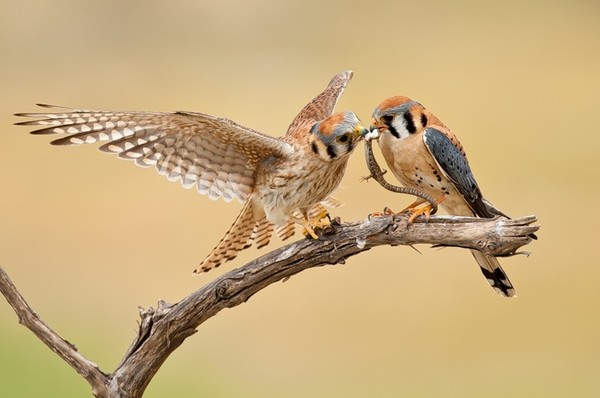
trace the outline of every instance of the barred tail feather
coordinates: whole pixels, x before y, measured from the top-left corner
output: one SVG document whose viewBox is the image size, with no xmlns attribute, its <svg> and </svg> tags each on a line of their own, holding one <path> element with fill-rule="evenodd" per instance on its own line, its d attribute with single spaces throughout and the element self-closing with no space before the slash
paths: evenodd
<svg viewBox="0 0 600 398">
<path fill-rule="evenodd" d="M 481 252 L 476 250 L 470 250 L 479 265 L 484 276 L 493 289 L 499 294 L 505 297 L 516 297 L 516 291 L 496 258 L 492 256 L 487 256 Z"/>
<path fill-rule="evenodd" d="M 284 241 L 285 240 L 289 238 L 295 234 L 295 227 L 294 223 L 290 221 L 284 224 L 275 227 L 275 231 L 280 240 Z"/>
<path fill-rule="evenodd" d="M 239 252 L 250 247 L 255 244 L 258 250 L 269 243 L 274 231 L 281 240 L 286 240 L 295 234 L 295 224 L 291 221 L 281 225 L 275 226 L 269 222 L 263 212 L 261 212 L 262 216 L 257 216 L 250 197 L 245 203 L 242 209 L 231 226 L 227 231 L 225 235 L 211 252 L 198 266 L 194 271 L 194 273 L 208 272 L 226 262 L 235 259 Z M 328 197 L 322 202 L 311 207 L 308 213 L 309 217 L 314 217 L 327 212 L 323 205 L 331 207 L 337 207 L 341 206 L 341 202 L 332 197 Z M 294 216 L 303 216 L 299 210 L 294 210 Z"/>
<path fill-rule="evenodd" d="M 273 231 L 274 227 L 272 223 L 268 221 L 266 217 L 264 217 L 257 221 L 254 228 L 251 236 L 248 242 L 246 247 L 252 246 L 252 242 L 256 244 L 256 248 L 259 249 L 265 246 L 269 243 L 272 236 Z"/>
<path fill-rule="evenodd" d="M 198 266 L 193 273 L 198 273 L 207 272 L 236 257 L 240 251 L 245 249 L 251 246 L 254 238 L 258 236 L 255 232 L 264 219 L 264 215 L 260 220 L 256 220 L 253 207 L 252 200 L 248 199 L 245 203 L 242 209 L 231 226 L 213 250 Z"/>
</svg>

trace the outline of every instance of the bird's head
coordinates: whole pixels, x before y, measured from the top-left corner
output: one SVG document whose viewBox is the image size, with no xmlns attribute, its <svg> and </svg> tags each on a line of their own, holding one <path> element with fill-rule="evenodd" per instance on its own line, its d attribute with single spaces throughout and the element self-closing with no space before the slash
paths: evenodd
<svg viewBox="0 0 600 398">
<path fill-rule="evenodd" d="M 309 144 L 312 151 L 326 161 L 330 161 L 343 158 L 351 153 L 360 139 L 369 132 L 361 123 L 357 116 L 352 112 L 338 112 L 315 124 L 310 131 Z"/>
<path fill-rule="evenodd" d="M 372 115 L 370 136 L 374 138 L 380 135 L 388 133 L 398 139 L 403 139 L 422 131 L 427 125 L 429 121 L 429 114 L 421 104 L 406 97 L 400 96 L 395 96 L 386 99 L 376 107 Z"/>
</svg>

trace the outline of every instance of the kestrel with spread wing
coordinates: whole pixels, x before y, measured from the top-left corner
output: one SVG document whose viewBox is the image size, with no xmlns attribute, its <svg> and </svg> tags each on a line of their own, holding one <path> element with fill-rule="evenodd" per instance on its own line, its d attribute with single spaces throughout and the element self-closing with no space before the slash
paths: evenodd
<svg viewBox="0 0 600 398">
<path fill-rule="evenodd" d="M 244 206 L 225 235 L 213 250 L 193 272 L 206 272 L 236 257 L 238 252 L 255 244 L 258 248 L 268 244 L 274 230 L 283 240 L 294 234 L 294 223 L 301 224 L 314 239 L 319 238 L 313 230 L 324 216 L 322 204 L 336 204 L 335 200 L 329 196 L 339 185 L 344 174 L 349 156 L 358 142 L 368 130 L 362 126 L 357 116 L 351 112 L 333 113 L 335 105 L 352 76 L 352 71 L 345 71 L 333 77 L 326 89 L 305 106 L 292 122 L 284 136 L 276 138 L 240 125 L 228 119 L 195 112 L 143 112 L 80 110 L 44 105 L 40 106 L 55 109 L 57 113 L 21 113 L 16 115 L 38 119 L 17 123 L 29 126 L 44 126 L 31 134 L 61 134 L 65 136 L 50 142 L 54 145 L 74 145 L 107 141 L 99 149 L 144 167 L 153 167 L 170 181 L 180 181 L 183 187 L 192 188 L 214 200 L 222 197 L 226 202 L 237 198 Z"/>
<path fill-rule="evenodd" d="M 455 135 L 436 117 L 419 103 L 403 96 L 395 96 L 385 100 L 374 109 L 371 130 L 378 138 L 378 142 L 386 162 L 393 174 L 403 185 L 420 190 L 434 198 L 450 215 L 492 218 L 498 215 L 508 217 L 484 198 L 470 168 L 464 149 Z M 516 295 L 515 289 L 495 257 L 486 255 L 476 250 L 471 250 L 485 277 L 492 287 L 501 295 L 511 297 Z M 428 216 L 432 206 L 417 207 L 424 203 L 424 199 L 419 199 L 404 210 L 412 213 L 410 221 L 420 214 Z"/>
</svg>

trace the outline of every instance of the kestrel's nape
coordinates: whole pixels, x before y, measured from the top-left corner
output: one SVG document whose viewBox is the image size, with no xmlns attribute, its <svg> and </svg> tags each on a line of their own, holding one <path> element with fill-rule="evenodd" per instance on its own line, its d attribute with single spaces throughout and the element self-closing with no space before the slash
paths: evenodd
<svg viewBox="0 0 600 398">
<path fill-rule="evenodd" d="M 242 210 L 219 243 L 194 271 L 204 272 L 236 257 L 239 252 L 255 243 L 258 248 L 268 244 L 274 230 L 282 240 L 294 235 L 294 223 L 300 223 L 313 238 L 318 238 L 313 229 L 325 215 L 323 205 L 337 205 L 338 201 L 328 196 L 338 187 L 346 168 L 348 158 L 358 142 L 367 131 L 353 112 L 332 113 L 337 101 L 352 76 L 352 71 L 345 71 L 333 77 L 326 89 L 303 108 L 290 125 L 285 136 L 276 138 L 240 125 L 228 119 L 195 112 L 146 112 L 79 110 L 46 105 L 40 106 L 57 110 L 57 113 L 21 113 L 16 116 L 38 118 L 16 124 L 31 126 L 44 126 L 31 134 L 65 134 L 61 138 L 51 141 L 52 145 L 74 145 L 107 141 L 99 149 L 105 152 L 114 153 L 121 159 L 131 160 L 141 167 L 153 167 L 171 181 L 180 181 L 184 188 L 196 187 L 197 191 L 215 200 L 221 197 L 228 202 L 235 198 L 243 204 Z"/>
<path fill-rule="evenodd" d="M 385 100 L 375 108 L 372 118 L 371 131 L 377 130 L 378 142 L 387 164 L 394 175 L 403 185 L 421 190 L 435 199 L 451 215 L 491 218 L 499 215 L 508 217 L 484 198 L 472 173 L 463 148 L 455 135 L 437 118 L 420 104 L 406 97 L 396 96 Z M 486 255 L 476 250 L 471 250 L 485 277 L 493 288 L 501 295 L 511 297 L 516 295 L 515 289 L 495 257 Z M 419 199 L 405 209 L 413 213 L 410 220 L 421 214 L 428 215 L 432 205 L 418 208 L 425 200 Z M 535 239 L 535 235 L 530 236 Z"/>
</svg>

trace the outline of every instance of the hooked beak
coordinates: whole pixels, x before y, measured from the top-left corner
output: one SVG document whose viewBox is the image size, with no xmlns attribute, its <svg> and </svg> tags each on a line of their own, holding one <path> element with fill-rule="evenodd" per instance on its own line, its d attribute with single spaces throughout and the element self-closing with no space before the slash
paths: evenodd
<svg viewBox="0 0 600 398">
<path fill-rule="evenodd" d="M 370 129 L 369 133 L 365 135 L 365 140 L 370 141 L 374 139 L 378 139 L 380 135 L 386 128 L 386 126 L 381 124 L 377 119 L 373 118 L 372 117 Z"/>
<path fill-rule="evenodd" d="M 361 125 L 359 125 L 355 128 L 353 136 L 355 142 L 365 137 L 370 132 L 368 129 Z"/>
</svg>

